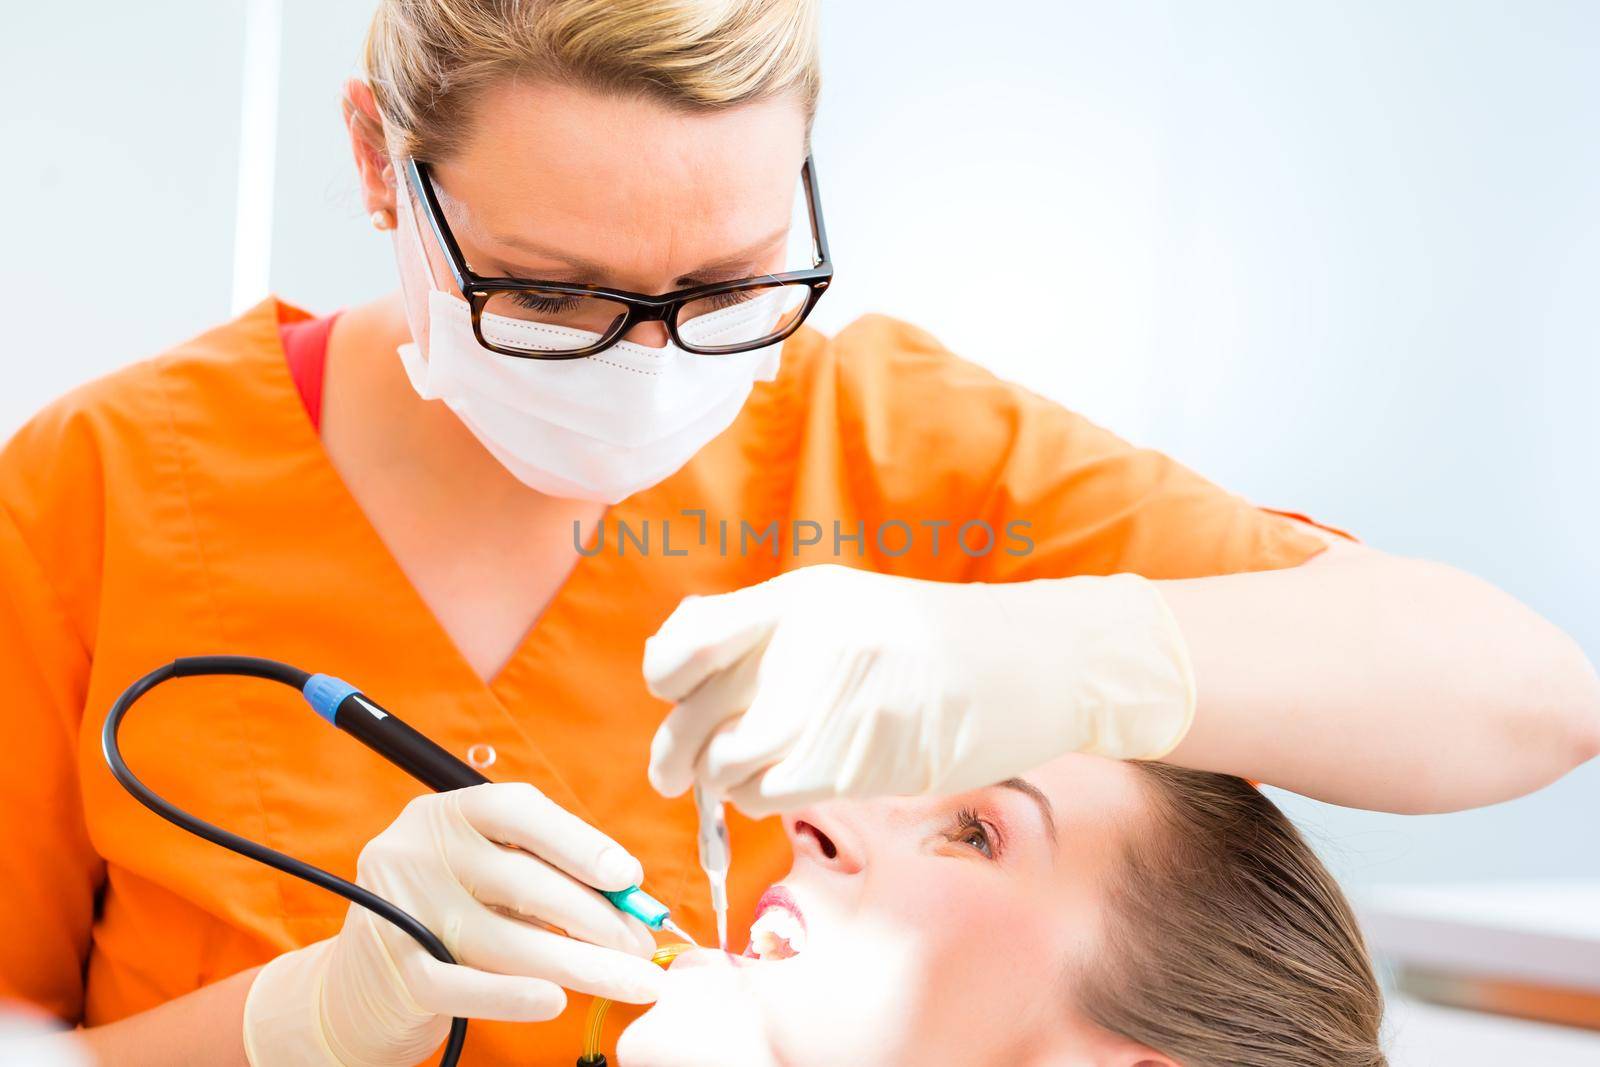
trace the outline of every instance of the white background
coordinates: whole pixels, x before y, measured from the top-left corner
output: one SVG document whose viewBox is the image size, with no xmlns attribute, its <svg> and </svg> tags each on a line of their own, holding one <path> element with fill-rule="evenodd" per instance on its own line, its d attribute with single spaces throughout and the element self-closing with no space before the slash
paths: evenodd
<svg viewBox="0 0 1600 1067">
<path fill-rule="evenodd" d="M 825 98 L 815 146 L 840 279 L 814 320 L 828 330 L 873 309 L 925 325 L 959 352 L 1183 461 L 1256 501 L 1311 513 L 1387 550 L 1448 560 L 1498 583 L 1569 629 L 1599 658 L 1596 463 L 1600 453 L 1600 139 L 1595 136 L 1600 5 L 1579 2 L 1105 3 L 1017 0 L 1002 4 L 827 1 Z M 338 112 L 339 84 L 354 68 L 370 0 L 174 0 L 138 5 L 95 0 L 70 6 L 10 5 L 1 31 L 0 306 L 7 377 L 0 395 L 0 431 L 74 384 L 160 349 L 228 316 L 236 284 L 255 298 L 262 277 L 287 298 L 323 312 L 373 296 L 394 284 L 387 244 L 361 213 Z M 1599 874 L 1600 763 L 1533 797 L 1474 813 L 1406 820 L 1289 801 L 1351 886 L 1420 879 Z"/>
</svg>

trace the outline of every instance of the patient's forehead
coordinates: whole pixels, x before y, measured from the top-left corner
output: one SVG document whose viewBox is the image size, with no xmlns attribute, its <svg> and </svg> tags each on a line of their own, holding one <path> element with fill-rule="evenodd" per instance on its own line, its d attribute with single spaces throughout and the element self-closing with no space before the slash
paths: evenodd
<svg viewBox="0 0 1600 1067">
<path fill-rule="evenodd" d="M 1143 832 L 1147 807 L 1138 768 L 1123 761 L 1072 753 L 1022 775 L 1049 799 L 1056 830 L 1055 861 L 1042 877 L 1019 879 L 1018 891 L 1027 899 L 1034 899 L 1054 917 L 1054 946 L 1064 959 L 1081 962 L 1095 958 L 1102 949 L 1108 897 L 1125 865 L 1130 836 Z"/>
<path fill-rule="evenodd" d="M 1097 837 L 1103 834 L 1109 838 L 1137 823 L 1145 812 L 1147 803 L 1138 769 L 1124 761 L 1075 753 L 1058 758 L 1022 776 L 1035 785 L 1049 798 L 1059 833 L 1063 836 L 1071 835 L 1081 842 L 1085 836 Z"/>
</svg>

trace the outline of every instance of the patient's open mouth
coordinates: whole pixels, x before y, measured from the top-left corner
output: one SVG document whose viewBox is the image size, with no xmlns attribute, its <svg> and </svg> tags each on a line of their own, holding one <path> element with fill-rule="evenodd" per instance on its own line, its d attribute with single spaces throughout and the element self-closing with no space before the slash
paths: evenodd
<svg viewBox="0 0 1600 1067">
<path fill-rule="evenodd" d="M 792 896 L 782 885 L 770 887 L 758 901 L 755 919 L 750 930 L 750 940 L 744 956 L 764 961 L 773 961 L 791 958 L 803 951 L 806 941 L 806 926 L 803 914 Z"/>
</svg>

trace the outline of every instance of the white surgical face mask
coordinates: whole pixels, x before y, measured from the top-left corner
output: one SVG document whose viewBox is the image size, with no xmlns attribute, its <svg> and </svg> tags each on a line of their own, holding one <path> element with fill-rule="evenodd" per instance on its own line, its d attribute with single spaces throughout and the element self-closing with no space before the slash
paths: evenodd
<svg viewBox="0 0 1600 1067">
<path fill-rule="evenodd" d="M 422 398 L 442 400 L 490 453 L 524 484 L 550 495 L 615 503 L 670 476 L 734 421 L 756 381 L 775 379 L 782 345 L 727 355 L 695 355 L 670 344 L 659 349 L 624 341 L 591 357 L 562 360 L 525 359 L 488 351 L 476 341 L 466 300 L 440 289 L 434 282 L 411 201 L 402 179 L 401 190 L 420 264 L 428 280 L 428 341 L 426 358 L 413 341 L 397 349 L 412 386 Z M 679 328 L 691 343 L 715 346 L 722 335 L 748 336 L 752 318 L 779 319 L 776 293 L 691 320 Z M 534 330 L 547 337 L 566 339 L 574 349 L 595 342 L 600 335 L 564 327 L 484 315 L 485 332 Z"/>
</svg>

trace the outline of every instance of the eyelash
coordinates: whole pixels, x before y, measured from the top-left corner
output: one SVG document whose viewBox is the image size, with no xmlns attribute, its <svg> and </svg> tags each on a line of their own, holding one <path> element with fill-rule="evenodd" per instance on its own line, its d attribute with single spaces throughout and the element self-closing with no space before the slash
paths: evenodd
<svg viewBox="0 0 1600 1067">
<path fill-rule="evenodd" d="M 526 310 L 548 313 L 557 313 L 568 310 L 577 303 L 577 298 L 569 296 L 549 296 L 526 292 L 514 292 L 511 297 Z M 711 310 L 719 310 L 734 306 L 751 299 L 754 291 L 750 290 L 736 290 L 717 294 L 705 299 L 711 306 Z"/>
<path fill-rule="evenodd" d="M 997 827 L 980 817 L 975 809 L 969 807 L 959 810 L 953 824 L 953 832 L 947 835 L 950 842 L 966 845 L 990 860 L 997 860 L 1003 852 L 1003 838 Z M 974 833 L 981 835 L 983 847 L 973 844 L 971 840 Z"/>
<path fill-rule="evenodd" d="M 735 306 L 753 298 L 756 290 L 736 290 L 715 294 L 703 300 L 712 305 L 712 310 L 719 310 Z"/>
<path fill-rule="evenodd" d="M 528 310 L 540 312 L 553 313 L 568 310 L 577 303 L 577 298 L 569 296 L 548 296 L 526 292 L 513 292 L 513 299 L 521 306 Z"/>
</svg>

